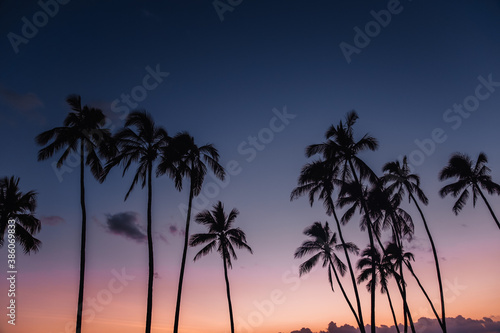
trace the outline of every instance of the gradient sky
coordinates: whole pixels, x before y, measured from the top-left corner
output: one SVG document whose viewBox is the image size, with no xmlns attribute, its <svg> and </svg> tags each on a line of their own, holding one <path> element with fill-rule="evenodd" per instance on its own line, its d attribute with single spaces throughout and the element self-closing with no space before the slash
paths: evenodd
<svg viewBox="0 0 500 333">
<path fill-rule="evenodd" d="M 402 0 L 388 23 L 347 61 L 339 45 L 344 42 L 354 46 L 357 26 L 361 29 L 374 18 L 370 11 L 386 10 L 393 1 L 244 1 L 219 17 L 211 1 L 122 1 L 118 4 L 98 1 L 68 1 L 22 43 L 13 48 L 12 34 L 22 35 L 24 21 L 43 20 L 37 1 L 0 1 L 0 143 L 0 175 L 19 175 L 23 192 L 35 188 L 39 194 L 37 216 L 43 220 L 41 252 L 28 256 L 18 255 L 18 317 L 15 329 L 0 320 L 0 332 L 65 332 L 75 319 L 78 281 L 80 221 L 78 170 L 70 160 L 58 177 L 51 165 L 56 159 L 37 163 L 34 136 L 60 124 L 69 111 L 64 99 L 71 93 L 81 94 L 83 103 L 102 108 L 114 129 L 122 127 L 125 104 L 120 95 L 139 91 L 146 75 L 157 68 L 165 73 L 158 85 L 136 102 L 172 135 L 187 129 L 199 144 L 212 143 L 219 149 L 223 166 L 233 159 L 239 163 L 239 173 L 218 186 L 208 176 L 203 196 L 209 199 L 209 206 L 198 200 L 198 208 L 206 208 L 221 199 L 228 210 L 236 206 L 241 211 L 236 223 L 244 229 L 255 254 L 241 253 L 230 274 L 236 328 L 245 333 L 248 323 L 254 323 L 253 332 L 278 333 L 308 327 L 315 332 L 326 328 L 329 322 L 354 325 L 354 320 L 340 293 L 329 290 L 326 270 L 319 269 L 299 280 L 296 270 L 301 261 L 292 259 L 294 250 L 306 239 L 301 233 L 311 222 L 328 220 L 320 203 L 311 208 L 305 198 L 290 203 L 289 197 L 301 168 L 307 161 L 302 152 L 308 144 L 320 142 L 326 129 L 354 108 L 361 116 L 354 130 L 358 137 L 367 132 L 379 139 L 380 150 L 361 155 L 378 174 L 385 163 L 405 154 L 412 156 L 430 202 L 425 209 L 439 253 L 447 301 L 447 316 L 500 320 L 499 231 L 481 200 L 473 210 L 471 201 L 457 218 L 452 212 L 453 198 L 440 199 L 437 193 L 441 185 L 436 176 L 455 150 L 476 156 L 481 150 L 488 154 L 494 180 L 500 181 L 499 133 L 500 89 L 497 84 L 467 118 L 446 112 L 475 93 L 482 79 L 500 82 L 500 1 L 442 1 L 435 3 Z M 84 323 L 84 332 L 143 332 L 146 305 L 147 251 L 143 237 L 146 212 L 146 192 L 137 188 L 126 202 L 122 201 L 131 181 L 131 173 L 122 178 L 121 171 L 113 171 L 104 185 L 86 177 L 88 225 L 86 300 L 101 298 Z M 171 331 L 182 245 L 183 216 L 179 207 L 187 203 L 188 192 L 177 193 L 169 179 L 155 179 L 153 210 L 156 270 L 153 321 L 154 333 Z M 194 249 L 189 249 L 181 313 L 180 333 L 230 332 L 221 259 L 214 253 L 193 264 Z M 415 269 L 435 301 L 439 298 L 430 248 L 415 209 L 407 207 L 415 222 L 415 240 L 408 246 L 416 255 Z M 433 317 L 422 295 L 410 279 L 409 300 L 414 317 Z M 135 235 L 135 240 L 109 227 L 109 217 L 126 212 Z M 368 242 L 366 234 L 359 232 L 357 216 L 346 228 L 346 238 L 363 248 Z M 386 298 L 378 293 L 377 324 L 392 325 Z M 447 138 L 425 154 L 415 141 L 428 142 L 437 127 Z M 268 138 L 273 117 L 285 111 L 295 117 Z M 266 142 L 255 155 L 249 152 L 249 137 L 260 134 Z M 109 285 L 122 269 L 130 278 L 123 285 Z M 369 294 L 361 287 L 365 320 L 369 318 Z M 6 280 L 0 281 L 0 304 L 6 305 Z M 7 250 L 0 248 L 0 269 L 6 271 Z M 500 215 L 499 197 L 489 197 L 493 209 Z M 199 225 L 192 226 L 193 233 L 204 231 Z M 395 306 L 402 307 L 394 289 Z"/>
</svg>

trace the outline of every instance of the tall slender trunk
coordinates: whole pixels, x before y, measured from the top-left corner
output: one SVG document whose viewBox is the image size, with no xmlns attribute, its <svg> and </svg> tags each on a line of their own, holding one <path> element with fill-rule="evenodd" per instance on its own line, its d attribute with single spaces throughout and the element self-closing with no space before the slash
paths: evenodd
<svg viewBox="0 0 500 333">
<path fill-rule="evenodd" d="M 81 333 L 82 323 L 83 302 L 84 288 L 85 266 L 86 233 L 86 212 L 85 199 L 84 176 L 84 142 L 81 138 L 80 151 L 80 198 L 82 214 L 82 222 L 81 241 L 80 264 L 80 276 L 78 297 L 77 316 L 76 329 L 76 333 Z"/>
<path fill-rule="evenodd" d="M 496 223 L 499 229 L 500 229 L 500 224 L 489 203 L 483 193 L 479 187 L 480 186 L 474 185 L 477 188 L 489 211 Z"/>
<path fill-rule="evenodd" d="M 346 244 L 344 240 L 341 228 L 333 203 L 330 197 L 330 201 L 329 205 L 331 206 L 331 211 L 334 217 L 341 242 L 343 246 L 344 252 L 348 265 L 350 275 L 355 295 L 357 304 L 359 323 L 359 328 L 361 333 L 366 333 L 365 329 L 362 315 L 362 311 L 361 304 L 354 272 L 349 255 L 348 251 L 345 245 Z"/>
<path fill-rule="evenodd" d="M 387 296 L 388 300 L 392 315 L 395 325 L 397 332 L 400 333 L 399 327 L 398 324 L 394 310 L 390 295 L 388 290 L 386 286 L 384 289 L 385 289 Z"/>
<path fill-rule="evenodd" d="M 226 257 L 223 254 L 224 270 L 224 274 L 225 278 L 226 288 L 228 303 L 230 319 L 231 333 L 234 333 L 234 323 L 232 307 L 230 292 L 230 288 L 229 283 L 227 269 Z"/>
<path fill-rule="evenodd" d="M 376 333 L 375 314 L 375 291 L 376 275 L 376 271 L 375 266 L 372 267 L 371 298 L 371 333 Z M 361 202 L 363 210 L 368 221 L 368 225 L 367 227 L 369 238 L 370 245 L 373 250 L 375 248 L 373 236 L 372 225 L 371 220 L 368 214 L 368 211 L 366 203 L 362 195 L 361 196 Z M 362 186 L 358 178 L 352 162 L 349 158 L 349 164 L 356 183 L 361 187 Z M 371 260 L 374 261 L 373 255 Z"/>
<path fill-rule="evenodd" d="M 403 270 L 403 268 L 401 264 L 399 271 L 401 279 L 402 291 L 403 295 L 402 296 L 404 300 L 403 302 L 404 322 L 404 333 L 407 333 L 408 331 L 408 316 L 406 302 L 406 285 L 404 281 Z M 400 282 L 395 281 L 398 283 Z"/>
<path fill-rule="evenodd" d="M 328 269 L 330 269 L 333 271 L 337 282 L 346 301 L 347 302 L 349 307 L 354 315 L 359 327 L 362 327 L 360 323 L 360 321 L 352 304 L 349 300 L 349 299 L 343 287 L 336 271 L 330 258 L 330 265 Z M 333 291 L 333 284 L 332 286 L 331 285 Z"/>
<path fill-rule="evenodd" d="M 422 285 L 420 281 L 414 272 L 410 262 L 406 261 L 404 261 L 405 264 L 412 275 L 415 279 L 420 288 L 424 294 L 429 303 L 434 314 L 441 328 L 443 329 L 443 326 L 440 317 L 437 312 L 430 298 Z"/>
<path fill-rule="evenodd" d="M 426 220 L 422 211 L 415 198 L 411 192 L 409 192 L 411 198 L 415 204 L 421 216 L 426 232 L 430 242 L 434 258 L 440 294 L 441 308 L 442 311 L 441 314 L 442 327 L 443 333 L 447 332 L 446 324 L 445 307 L 444 295 L 441 275 L 438 257 L 436 248 Z"/>
<path fill-rule="evenodd" d="M 181 298 L 183 282 L 187 252 L 188 245 L 189 239 L 189 232 L 191 212 L 192 207 L 193 193 L 193 183 L 191 179 L 189 198 L 187 217 L 186 221 L 185 234 L 184 244 L 182 258 L 178 287 L 176 307 L 173 332 L 176 333 L 178 332 L 179 319 L 180 311 Z"/>
<path fill-rule="evenodd" d="M 153 247 L 152 234 L 152 162 L 148 162 L 147 178 L 148 184 L 147 221 L 147 229 L 148 251 L 149 274 L 148 277 L 148 288 L 147 305 L 146 322 L 145 333 L 151 333 L 152 313 L 153 289 L 154 267 Z"/>
<path fill-rule="evenodd" d="M 401 279 L 401 283 L 397 282 L 398 289 L 402 297 L 405 316 L 407 314 L 409 319 L 411 330 L 412 328 L 412 333 L 416 332 L 410 312 L 408 304 L 407 305 L 406 293 L 403 289 L 402 285 L 404 285 L 406 281 L 402 280 Z M 380 237 L 376 234 L 375 234 L 377 241 L 383 252 L 383 255 L 386 256 L 387 252 L 382 243 Z M 397 244 L 402 248 L 401 242 L 399 241 L 399 237 L 397 233 L 393 230 L 395 238 Z"/>
</svg>

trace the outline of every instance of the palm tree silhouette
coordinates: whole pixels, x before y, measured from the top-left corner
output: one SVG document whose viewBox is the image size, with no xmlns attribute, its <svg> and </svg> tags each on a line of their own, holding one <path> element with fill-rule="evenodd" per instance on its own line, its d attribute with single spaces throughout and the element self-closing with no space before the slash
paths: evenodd
<svg viewBox="0 0 500 333">
<path fill-rule="evenodd" d="M 345 265 L 336 254 L 335 251 L 343 248 L 353 253 L 357 254 L 359 250 L 354 243 L 337 244 L 336 232 L 332 234 L 327 221 L 324 226 L 320 222 L 316 222 L 304 230 L 304 234 L 312 238 L 312 240 L 304 241 L 300 247 L 295 251 L 294 258 L 301 258 L 308 254 L 313 254 L 313 256 L 300 265 L 299 272 L 300 276 L 307 273 L 317 264 L 320 259 L 322 260 L 322 267 L 328 267 L 328 275 L 329 281 L 332 291 L 334 291 L 332 276 L 332 270 L 344 297 L 357 322 L 358 326 L 361 330 L 360 320 L 354 308 L 347 295 L 339 278 L 337 269 L 342 277 L 346 271 Z"/>
<path fill-rule="evenodd" d="M 371 182 L 375 182 L 377 177 L 364 161 L 357 156 L 361 152 L 367 149 L 373 151 L 378 148 L 378 143 L 375 138 L 367 134 L 357 141 L 354 138 L 353 131 L 353 127 L 359 117 L 355 111 L 351 111 L 346 116 L 345 124 L 341 120 L 337 126 L 332 125 L 325 134 L 327 141 L 319 144 L 315 144 L 311 145 L 306 148 L 306 155 L 310 157 L 317 154 L 321 154 L 325 160 L 329 160 L 336 161 L 342 181 L 347 182 L 352 180 L 361 188 L 361 181 L 367 179 Z M 373 248 L 374 244 L 372 225 L 364 199 L 362 198 L 360 203 L 366 219 L 366 224 L 370 245 Z M 371 332 L 375 333 L 375 287 L 371 287 Z M 372 283 L 375 282 L 376 271 L 372 268 Z"/>
<path fill-rule="evenodd" d="M 151 332 L 153 289 L 154 267 L 153 240 L 152 239 L 152 177 L 153 165 L 159 157 L 162 150 L 168 143 L 170 139 L 164 129 L 156 125 L 150 114 L 145 111 L 133 111 L 128 116 L 125 123 L 125 127 L 114 135 L 114 139 L 117 150 L 114 155 L 111 155 L 100 180 L 102 182 L 112 168 L 119 164 L 123 166 L 123 176 L 134 161 L 138 164 L 131 186 L 125 196 L 125 201 L 139 180 L 143 189 L 147 184 L 147 232 L 148 254 L 148 289 L 145 333 Z"/>
<path fill-rule="evenodd" d="M 341 243 L 343 247 L 356 299 L 359 321 L 360 332 L 364 333 L 365 329 L 362 314 L 361 304 L 355 276 L 346 244 L 342 232 L 341 226 L 336 212 L 334 203 L 332 198 L 335 186 L 343 183 L 336 178 L 339 170 L 337 166 L 322 160 L 317 160 L 305 165 L 302 169 L 298 181 L 298 186 L 292 191 L 290 199 L 291 201 L 307 193 L 309 194 L 309 200 L 311 207 L 315 199 L 315 195 L 318 194 L 319 199 L 322 199 L 325 208 L 328 215 L 333 215 Z"/>
<path fill-rule="evenodd" d="M 86 105 L 82 107 L 81 102 L 81 97 L 78 95 L 69 95 L 66 100 L 73 111 L 68 114 L 64 121 L 64 127 L 57 127 L 39 134 L 36 138 L 37 145 L 46 146 L 38 151 L 38 161 L 46 160 L 52 156 L 57 151 L 63 149 L 64 151 L 57 163 L 57 167 L 60 168 L 70 153 L 75 152 L 80 154 L 80 200 L 82 215 L 81 250 L 80 255 L 80 280 L 79 285 L 76 333 L 81 333 L 84 288 L 85 268 L 86 223 L 85 187 L 84 166 L 89 165 L 91 172 L 97 179 L 101 176 L 103 168 L 99 157 L 109 154 L 110 145 L 109 144 L 111 136 L 109 130 L 102 128 L 105 124 L 105 116 L 101 110 Z"/>
<path fill-rule="evenodd" d="M 388 190 L 392 193 L 397 206 L 401 203 L 405 196 L 408 195 L 409 201 L 414 203 L 422 219 L 432 249 L 437 275 L 440 294 L 441 308 L 441 320 L 443 332 L 447 333 L 445 310 L 444 295 L 441 274 L 437 252 L 434 241 L 425 217 L 422 210 L 415 197 L 415 194 L 424 205 L 428 205 L 428 199 L 420 187 L 420 177 L 415 174 L 411 174 L 406 155 L 404 157 L 401 165 L 399 161 L 395 161 L 387 163 L 383 166 L 384 175 L 381 179 L 382 183 L 386 185 Z"/>
<path fill-rule="evenodd" d="M 466 203 L 469 197 L 469 187 L 471 188 L 473 196 L 473 207 L 475 207 L 478 194 L 481 196 L 498 227 L 500 230 L 500 224 L 489 203 L 481 190 L 481 188 L 487 191 L 489 195 L 496 194 L 500 194 L 500 185 L 492 181 L 490 174 L 490 170 L 486 165 L 488 161 L 487 157 L 482 151 L 478 156 L 475 165 L 468 155 L 459 153 L 453 154 L 449 160 L 448 164 L 440 171 L 439 178 L 442 181 L 451 178 L 457 179 L 456 183 L 447 184 L 439 192 L 442 198 L 451 193 L 455 198 L 459 196 L 453 207 L 453 212 L 457 215 Z"/>
<path fill-rule="evenodd" d="M 28 254 L 32 252 L 38 252 L 42 242 L 33 236 L 41 230 L 41 221 L 34 216 L 36 205 L 36 199 L 37 193 L 34 191 L 29 191 L 25 193 L 21 192 L 18 185 L 19 185 L 20 178 L 12 176 L 6 177 L 0 179 L 0 247 L 3 246 L 5 233 L 8 227 L 10 218 L 15 220 L 15 239 L 23 248 L 24 253 Z"/>
<path fill-rule="evenodd" d="M 190 221 L 192 206 L 192 199 L 200 194 L 207 171 L 207 165 L 219 179 L 224 180 L 225 172 L 223 168 L 219 163 L 219 155 L 217 149 L 211 144 L 207 144 L 203 146 L 199 147 L 194 143 L 194 138 L 186 132 L 182 132 L 173 137 L 169 146 L 167 146 L 164 152 L 162 161 L 158 167 L 159 174 L 171 173 L 172 165 L 177 165 L 176 170 L 179 175 L 189 177 L 190 181 L 190 186 L 189 199 L 185 231 L 185 237 L 181 265 L 178 288 L 175 317 L 174 322 L 174 333 L 178 333 L 181 297 L 189 236 Z M 176 152 L 171 152 L 173 148 Z M 171 156 L 175 156 L 173 160 Z"/>
<path fill-rule="evenodd" d="M 357 267 L 360 271 L 358 278 L 358 284 L 368 280 L 368 282 L 366 286 L 369 293 L 371 291 L 372 285 L 377 285 L 377 281 L 374 283 L 371 282 L 372 277 L 371 273 L 374 266 L 375 267 L 381 287 L 381 293 L 387 295 L 388 301 L 391 311 L 396 330 L 398 333 L 400 332 L 394 309 L 388 288 L 388 279 L 392 276 L 399 278 L 393 267 L 392 263 L 386 257 L 382 258 L 380 253 L 376 247 L 375 248 L 367 247 L 362 253 L 362 258 L 357 262 Z"/>
<path fill-rule="evenodd" d="M 233 228 L 233 224 L 236 218 L 239 213 L 237 209 L 232 209 L 228 216 L 224 211 L 224 207 L 220 201 L 214 205 L 212 211 L 205 210 L 198 214 L 195 219 L 197 223 L 203 224 L 209 229 L 208 233 L 201 233 L 192 235 L 190 239 L 189 245 L 193 247 L 202 244 L 208 243 L 194 256 L 194 261 L 216 249 L 221 255 L 223 262 L 227 296 L 230 319 L 231 333 L 234 333 L 234 323 L 232 306 L 230 294 L 230 289 L 227 269 L 232 268 L 231 257 L 236 260 L 237 258 L 234 247 L 246 249 L 251 253 L 254 253 L 247 243 L 245 233 L 239 228 Z"/>
</svg>

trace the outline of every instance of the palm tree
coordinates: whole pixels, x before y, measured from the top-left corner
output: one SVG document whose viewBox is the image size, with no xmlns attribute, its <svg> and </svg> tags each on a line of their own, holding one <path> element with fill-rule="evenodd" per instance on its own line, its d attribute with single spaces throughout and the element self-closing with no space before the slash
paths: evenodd
<svg viewBox="0 0 500 333">
<path fill-rule="evenodd" d="M 344 297 L 357 322 L 358 326 L 361 330 L 361 326 L 360 320 L 345 291 L 337 273 L 337 269 L 342 277 L 346 270 L 346 266 L 338 257 L 334 251 L 344 248 L 353 253 L 358 253 L 358 247 L 352 243 L 337 244 L 336 232 L 332 234 L 327 222 L 323 225 L 319 222 L 315 222 L 309 227 L 305 229 L 304 234 L 312 238 L 312 240 L 304 241 L 302 245 L 295 251 L 294 258 L 301 258 L 308 254 L 315 254 L 299 266 L 299 275 L 307 274 L 318 262 L 321 258 L 323 267 L 328 267 L 328 276 L 330 285 L 333 292 L 332 270 Z"/>
<path fill-rule="evenodd" d="M 212 211 L 205 210 L 198 214 L 195 219 L 198 223 L 205 225 L 209 229 L 208 233 L 201 233 L 192 235 L 190 239 L 189 246 L 195 246 L 207 243 L 194 257 L 194 261 L 216 249 L 221 255 L 223 262 L 227 296 L 230 319 L 231 333 L 234 333 L 234 322 L 227 269 L 232 268 L 231 257 L 236 260 L 237 258 L 234 247 L 246 249 L 251 253 L 254 253 L 247 243 L 245 233 L 239 228 L 233 228 L 233 224 L 239 213 L 237 209 L 232 209 L 228 216 L 224 211 L 224 206 L 220 201 L 214 205 Z"/>
<path fill-rule="evenodd" d="M 134 161 L 138 164 L 131 186 L 125 196 L 125 201 L 139 180 L 143 189 L 147 184 L 147 232 L 148 254 L 148 289 L 145 333 L 151 332 L 154 267 L 154 263 L 152 233 L 152 178 L 153 164 L 159 157 L 162 150 L 168 143 L 170 139 L 164 129 L 156 125 L 150 114 L 145 111 L 133 111 L 128 116 L 125 123 L 125 127 L 115 134 L 114 139 L 117 149 L 115 155 L 111 157 L 106 165 L 105 170 L 100 180 L 102 182 L 113 167 L 120 164 L 124 167 L 122 177 Z"/>
<path fill-rule="evenodd" d="M 398 333 L 400 332 L 394 309 L 388 288 L 388 278 L 393 274 L 398 280 L 398 276 L 394 271 L 392 263 L 386 257 L 382 258 L 380 253 L 376 247 L 374 248 L 367 247 L 362 253 L 362 258 L 357 262 L 357 267 L 360 271 L 358 278 L 358 284 L 368 280 L 367 287 L 368 292 L 371 292 L 372 285 L 377 285 L 377 281 L 372 284 L 371 277 L 371 272 L 374 266 L 378 274 L 378 280 L 381 286 L 381 293 L 387 295 L 388 300 L 395 326 Z"/>
<path fill-rule="evenodd" d="M 111 136 L 109 130 L 102 128 L 105 124 L 105 116 L 101 110 L 86 105 L 82 107 L 81 102 L 81 97 L 77 95 L 69 95 L 66 100 L 73 111 L 68 114 L 64 121 L 64 127 L 57 127 L 39 134 L 36 138 L 37 145 L 46 146 L 38 151 L 38 161 L 49 159 L 56 152 L 62 149 L 64 150 L 57 163 L 57 167 L 60 168 L 70 153 L 75 152 L 80 154 L 80 200 L 82 215 L 81 250 L 80 255 L 80 280 L 79 285 L 76 333 L 81 333 L 85 269 L 86 225 L 85 185 L 84 166 L 89 165 L 91 172 L 96 178 L 100 177 L 103 169 L 100 159 L 100 157 L 109 154 L 110 145 L 109 144 Z"/>
<path fill-rule="evenodd" d="M 41 230 L 41 221 L 34 216 L 36 205 L 36 199 L 37 193 L 34 191 L 29 191 L 25 193 L 21 192 L 18 186 L 20 179 L 13 176 L 0 179 L 0 248 L 4 243 L 4 236 L 9 224 L 9 220 L 15 220 L 15 239 L 23 248 L 25 254 L 32 252 L 38 252 L 42 242 L 33 236 Z"/>
<path fill-rule="evenodd" d="M 219 155 L 217 149 L 211 144 L 207 144 L 203 146 L 199 147 L 194 143 L 194 138 L 186 132 L 178 133 L 172 140 L 171 143 L 164 151 L 162 162 L 158 165 L 158 170 L 160 174 L 168 173 L 172 174 L 172 165 L 177 165 L 176 169 L 179 175 L 189 177 L 190 181 L 190 187 L 188 209 L 185 230 L 185 237 L 181 265 L 178 288 L 174 326 L 174 333 L 178 333 L 181 297 L 184 273 L 189 239 L 189 232 L 192 203 L 194 197 L 200 194 L 207 170 L 207 165 L 219 179 L 224 180 L 225 172 L 223 168 L 219 163 Z"/>
<path fill-rule="evenodd" d="M 478 156 L 475 165 L 468 155 L 457 153 L 453 154 L 449 160 L 448 165 L 442 169 L 439 175 L 439 179 L 443 181 L 450 178 L 455 178 L 457 181 L 443 187 L 439 192 L 442 198 L 451 193 L 455 198 L 460 194 L 458 199 L 453 206 L 453 212 L 457 215 L 466 203 L 469 197 L 469 187 L 471 188 L 473 196 L 473 206 L 475 207 L 478 194 L 481 196 L 498 227 L 500 230 L 500 224 L 489 203 L 481 190 L 481 188 L 487 191 L 489 195 L 496 194 L 500 194 L 500 185 L 492 181 L 490 174 L 490 170 L 486 165 L 488 161 L 487 157 L 482 151 Z"/>
<path fill-rule="evenodd" d="M 331 163 L 321 160 L 317 160 L 307 164 L 302 169 L 298 181 L 298 186 L 292 191 L 290 199 L 291 201 L 307 193 L 309 194 L 309 200 L 311 207 L 315 199 L 315 195 L 318 194 L 319 199 L 322 199 L 328 215 L 333 215 L 341 243 L 343 247 L 356 299 L 359 321 L 359 326 L 362 333 L 365 332 L 360 299 L 356 281 L 348 250 L 342 232 L 341 226 L 335 209 L 335 205 L 332 198 L 335 185 L 341 184 L 340 180 L 336 179 L 339 169 Z"/>
<path fill-rule="evenodd" d="M 371 182 L 375 182 L 377 178 L 374 173 L 363 160 L 358 157 L 359 153 L 368 149 L 374 152 L 378 147 L 378 143 L 375 138 L 367 134 L 357 141 L 354 138 L 353 131 L 353 127 L 359 117 L 355 111 L 351 111 L 346 116 L 345 124 L 341 120 L 337 126 L 332 125 L 325 134 L 327 141 L 319 144 L 315 144 L 311 145 L 306 148 L 306 155 L 310 157 L 317 154 L 321 154 L 325 160 L 335 161 L 338 166 L 342 181 L 347 182 L 352 181 L 360 187 L 362 186 L 361 181 L 367 179 Z M 372 224 L 368 215 L 368 211 L 365 200 L 361 198 L 361 207 L 367 220 L 366 226 L 369 238 L 370 246 L 374 247 Z M 371 332 L 375 333 L 375 287 L 371 287 Z M 372 268 L 372 283 L 375 282 L 376 271 Z"/>
<path fill-rule="evenodd" d="M 445 307 L 444 298 L 444 294 L 441 275 L 438 257 L 436 247 L 427 222 L 422 210 L 415 196 L 415 194 L 424 205 L 428 205 L 428 199 L 420 187 L 420 177 L 415 174 L 411 174 L 406 155 L 404 157 L 401 165 L 399 161 L 395 161 L 387 163 L 383 166 L 384 175 L 381 179 L 383 184 L 387 185 L 387 189 L 392 193 L 397 206 L 401 203 L 404 197 L 408 195 L 409 201 L 414 203 L 422 219 L 432 249 L 437 275 L 440 294 L 441 308 L 441 320 L 443 332 L 447 332 L 446 325 Z"/>
</svg>

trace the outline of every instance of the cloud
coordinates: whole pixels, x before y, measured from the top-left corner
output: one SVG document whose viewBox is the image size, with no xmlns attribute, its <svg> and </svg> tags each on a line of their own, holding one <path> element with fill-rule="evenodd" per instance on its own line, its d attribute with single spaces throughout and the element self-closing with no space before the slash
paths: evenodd
<svg viewBox="0 0 500 333">
<path fill-rule="evenodd" d="M 494 319 L 485 317 L 481 320 L 467 319 L 460 315 L 455 318 L 447 318 L 447 331 L 450 333 L 500 333 L 500 321 L 495 321 Z M 431 319 L 423 317 L 414 323 L 416 332 L 435 333 L 441 333 L 442 331 L 436 319 Z M 321 331 L 317 333 L 359 333 L 359 330 L 352 326 L 346 324 L 340 327 L 339 328 L 335 322 L 330 322 L 326 331 Z M 377 328 L 377 333 L 393 333 L 395 330 L 394 324 L 390 327 L 383 325 Z M 303 328 L 300 330 L 291 331 L 291 333 L 312 333 L 309 328 Z M 370 331 L 370 325 L 366 325 L 366 332 Z M 403 325 L 399 325 L 401 332 L 403 329 Z"/>
<path fill-rule="evenodd" d="M 181 229 L 179 229 L 176 225 L 170 224 L 168 228 L 170 234 L 175 236 L 180 235 L 178 236 L 183 236 L 185 233 L 185 231 Z"/>
<path fill-rule="evenodd" d="M 59 216 L 42 216 L 40 219 L 40 220 L 44 226 L 45 225 L 54 226 L 65 222 L 63 218 Z"/>
<path fill-rule="evenodd" d="M 138 242 L 146 242 L 146 236 L 141 225 L 139 218 L 139 214 L 132 212 L 122 212 L 113 215 L 111 214 L 106 214 L 106 223 L 105 227 L 107 231 L 113 234 L 118 235 L 134 240 Z"/>
<path fill-rule="evenodd" d="M 29 93 L 21 94 L 12 90 L 8 89 L 1 85 L 0 86 L 0 100 L 5 104 L 9 106 L 13 109 L 19 114 L 31 121 L 37 122 L 42 125 L 45 124 L 46 120 L 44 116 L 38 109 L 44 106 L 43 102 L 39 99 L 37 95 L 33 93 Z"/>
</svg>

